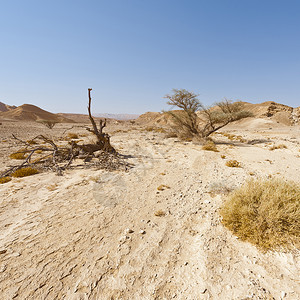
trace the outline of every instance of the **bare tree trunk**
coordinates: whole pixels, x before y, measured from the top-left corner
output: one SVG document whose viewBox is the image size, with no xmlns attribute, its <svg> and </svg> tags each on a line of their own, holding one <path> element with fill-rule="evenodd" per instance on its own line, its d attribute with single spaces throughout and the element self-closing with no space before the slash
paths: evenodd
<svg viewBox="0 0 300 300">
<path fill-rule="evenodd" d="M 88 110 L 89 118 L 93 127 L 93 130 L 90 130 L 96 135 L 97 139 L 97 145 L 99 145 L 100 150 L 107 151 L 105 152 L 115 153 L 116 151 L 112 146 L 110 143 L 110 137 L 108 134 L 104 133 L 103 132 L 104 127 L 106 127 L 106 118 L 104 121 L 100 120 L 99 127 L 99 129 L 98 129 L 94 119 L 92 116 L 91 111 L 91 88 L 89 88 L 88 91 L 89 102 L 88 105 Z"/>
</svg>

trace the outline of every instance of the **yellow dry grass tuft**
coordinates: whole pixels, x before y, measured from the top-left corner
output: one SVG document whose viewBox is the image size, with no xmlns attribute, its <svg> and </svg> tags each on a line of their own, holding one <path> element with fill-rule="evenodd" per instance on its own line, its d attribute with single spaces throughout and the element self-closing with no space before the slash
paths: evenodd
<svg viewBox="0 0 300 300">
<path fill-rule="evenodd" d="M 293 182 L 289 182 L 275 178 L 267 180 L 260 179 L 256 180 L 252 179 L 245 183 L 242 187 L 230 194 L 221 208 L 220 213 L 223 219 L 222 223 L 236 235 L 244 241 L 247 241 L 255 245 L 264 251 L 271 250 L 289 249 L 300 246 L 300 185 Z"/>
<path fill-rule="evenodd" d="M 12 153 L 8 156 L 12 159 L 16 159 L 21 160 L 26 159 L 25 153 L 23 152 L 14 152 L 16 153 Z"/>
<path fill-rule="evenodd" d="M 230 160 L 226 162 L 226 166 L 231 167 L 241 167 L 241 163 L 236 160 Z"/>
<path fill-rule="evenodd" d="M 157 211 L 153 214 L 158 217 L 161 217 L 166 215 L 166 213 L 164 211 L 160 210 Z"/>
<path fill-rule="evenodd" d="M 170 187 L 166 185 L 163 184 L 158 187 L 157 188 L 158 191 L 164 191 L 166 189 L 170 189 Z"/>
<path fill-rule="evenodd" d="M 68 133 L 68 138 L 73 139 L 79 139 L 79 138 L 78 134 L 74 133 Z"/>
<path fill-rule="evenodd" d="M 11 181 L 11 177 L 7 176 L 0 178 L 0 184 L 3 184 L 8 182 Z"/>
<path fill-rule="evenodd" d="M 279 144 L 281 145 L 274 145 L 268 149 L 272 151 L 278 149 L 287 149 L 287 146 L 283 144 Z"/>
<path fill-rule="evenodd" d="M 218 152 L 219 152 L 219 151 L 216 146 L 214 142 L 213 141 L 209 141 L 205 143 L 202 147 L 203 150 Z"/>
<path fill-rule="evenodd" d="M 33 175 L 39 173 L 38 170 L 31 167 L 26 167 L 19 169 L 12 173 L 12 176 L 15 177 L 23 177 Z"/>
<path fill-rule="evenodd" d="M 36 141 L 32 140 L 27 140 L 27 143 L 30 145 L 35 145 L 38 143 Z"/>
</svg>

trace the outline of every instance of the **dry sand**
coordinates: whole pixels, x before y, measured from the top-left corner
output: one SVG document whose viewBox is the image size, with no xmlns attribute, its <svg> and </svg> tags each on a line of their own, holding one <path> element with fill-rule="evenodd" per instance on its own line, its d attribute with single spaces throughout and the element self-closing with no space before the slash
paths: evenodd
<svg viewBox="0 0 300 300">
<path fill-rule="evenodd" d="M 249 129 L 233 126 L 223 130 L 241 136 L 253 144 L 232 142 L 222 135 L 215 135 L 219 152 L 202 151 L 201 145 L 179 142 L 173 138 L 167 139 L 160 133 L 142 131 L 130 124 L 127 132 L 114 132 L 111 143 L 135 166 L 127 172 L 78 168 L 67 171 L 63 177 L 50 173 L 44 173 L 20 179 L 14 179 L 8 183 L 0 185 L 0 299 L 292 299 L 300 299 L 300 259 L 298 250 L 291 253 L 262 253 L 250 244 L 239 240 L 220 224 L 219 208 L 224 199 L 223 190 L 239 187 L 247 178 L 275 176 L 300 182 L 300 127 L 276 127 L 269 129 L 270 124 L 256 119 Z M 17 148 L 9 137 L 12 132 L 32 138 L 41 127 L 27 123 L 15 123 L 5 122 L 0 129 L 2 170 L 12 162 L 6 156 Z M 224 166 L 228 159 L 235 159 L 241 162 L 243 168 L 231 168 Z M 58 135 L 70 125 L 59 125 L 49 133 Z M 286 144 L 287 149 L 269 150 L 270 144 Z M 163 191 L 156 189 L 162 184 L 167 186 Z M 157 211 L 164 212 L 164 216 L 154 216 Z M 227 155 L 223 160 L 220 155 Z"/>
</svg>

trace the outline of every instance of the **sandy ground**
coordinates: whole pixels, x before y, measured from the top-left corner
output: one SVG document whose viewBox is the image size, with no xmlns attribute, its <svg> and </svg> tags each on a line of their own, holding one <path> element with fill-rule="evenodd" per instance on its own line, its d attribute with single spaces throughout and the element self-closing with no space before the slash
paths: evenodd
<svg viewBox="0 0 300 300">
<path fill-rule="evenodd" d="M 236 188 L 249 178 L 275 176 L 300 182 L 300 127 L 282 127 L 260 130 L 255 127 L 250 129 L 230 128 L 223 130 L 241 136 L 252 144 L 232 142 L 220 134 L 214 137 L 220 152 L 202 151 L 201 145 L 179 142 L 173 138 L 166 139 L 163 134 L 135 129 L 116 132 L 112 138 L 112 144 L 135 166 L 127 172 L 78 168 L 67 171 L 63 177 L 50 173 L 44 173 L 12 181 L 0 186 L 0 299 L 292 299 L 300 299 L 300 252 L 286 253 L 261 253 L 253 245 L 240 241 L 220 224 L 219 208 L 224 200 L 223 191 Z M 16 148 L 9 136 L 13 132 L 33 137 L 36 131 L 32 124 L 4 123 L 1 130 L 1 170 L 13 162 L 6 157 Z M 242 168 L 231 168 L 224 166 L 228 159 L 235 159 L 242 163 Z M 269 150 L 270 144 L 286 144 L 287 149 Z M 55 134 L 61 133 L 70 124 L 55 128 Z M 166 186 L 164 190 L 156 189 L 162 184 Z M 160 210 L 163 216 L 155 215 Z M 225 160 L 220 155 L 227 155 Z"/>
</svg>

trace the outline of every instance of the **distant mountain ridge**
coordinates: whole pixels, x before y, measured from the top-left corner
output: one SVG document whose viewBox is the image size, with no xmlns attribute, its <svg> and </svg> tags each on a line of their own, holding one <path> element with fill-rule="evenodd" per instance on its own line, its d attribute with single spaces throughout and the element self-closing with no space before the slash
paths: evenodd
<svg viewBox="0 0 300 300">
<path fill-rule="evenodd" d="M 61 113 L 55 114 L 44 110 L 32 104 L 24 104 L 19 107 L 8 105 L 0 101 L 0 120 L 7 120 L 35 121 L 46 120 L 51 120 L 56 122 L 73 123 L 75 122 L 82 123 L 90 122 L 87 114 L 81 114 Z M 300 124 L 300 107 L 295 108 L 271 101 L 267 101 L 259 104 L 254 104 L 246 102 L 242 102 L 247 110 L 253 113 L 255 119 L 263 119 L 271 121 L 275 123 L 283 124 L 288 126 Z M 170 121 L 170 117 L 168 114 L 157 112 L 148 112 L 142 115 L 132 114 L 108 114 L 104 113 L 100 114 L 92 114 L 96 118 L 106 118 L 110 121 L 119 121 L 136 120 L 137 124 L 146 125 L 154 124 L 161 125 L 168 124 Z"/>
<path fill-rule="evenodd" d="M 40 108 L 34 105 L 28 104 L 24 104 L 20 106 L 17 107 L 13 106 L 9 106 L 1 102 L 1 108 L 3 109 L 0 113 L 0 119 L 11 120 L 33 121 L 50 120 L 57 122 L 74 123 L 74 121 L 72 120 L 56 114 L 51 113 Z M 7 110 L 4 110 L 6 106 Z"/>
<path fill-rule="evenodd" d="M 93 115 L 96 117 L 104 118 L 108 118 L 118 120 L 131 120 L 136 119 L 141 115 L 137 114 L 118 114 L 102 113 L 97 113 Z"/>
</svg>

